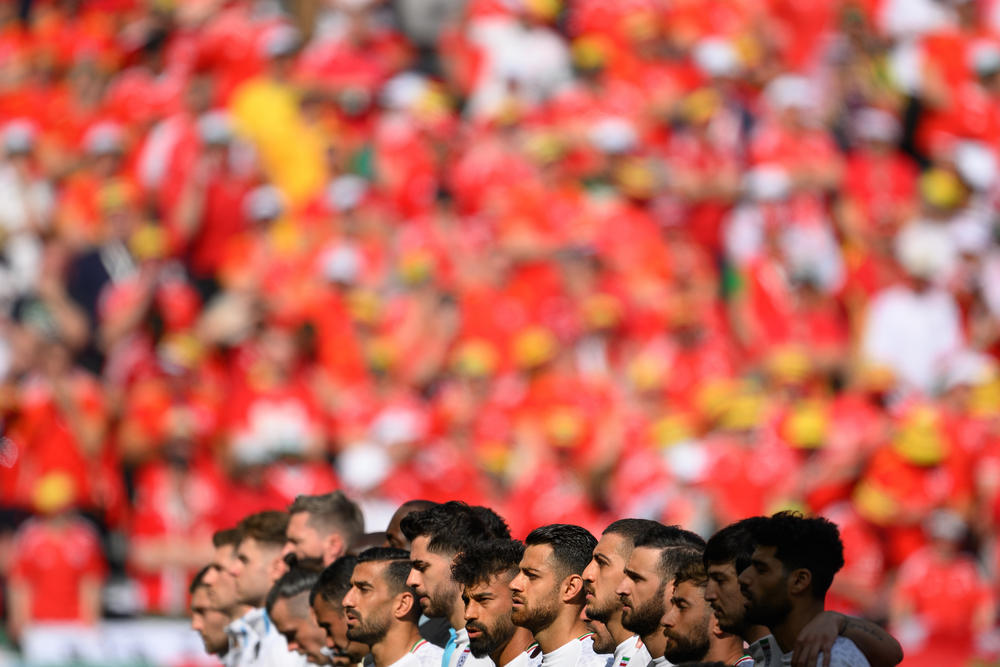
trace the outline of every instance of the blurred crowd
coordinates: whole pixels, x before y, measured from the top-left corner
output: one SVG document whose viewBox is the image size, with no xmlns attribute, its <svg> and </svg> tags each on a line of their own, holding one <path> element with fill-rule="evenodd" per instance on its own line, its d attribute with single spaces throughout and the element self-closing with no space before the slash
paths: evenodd
<svg viewBox="0 0 1000 667">
<path fill-rule="evenodd" d="M 992 626 L 1000 576 L 1000 233 L 1000 2 L 991 0 L 141 0 L 28 0 L 0 4 L 0 571 L 12 588 L 39 576 L 53 587 L 45 619 L 75 616 L 80 596 L 59 597 L 67 581 L 42 575 L 65 568 L 87 574 L 86 614 L 177 614 L 185 608 L 189 575 L 210 559 L 212 534 L 252 512 L 285 507 L 297 496 L 344 488 L 376 517 L 409 498 L 457 499 L 498 508 L 519 538 L 538 525 L 566 521 L 598 531 L 613 516 L 647 517 L 708 534 L 740 518 L 790 508 L 822 513 L 840 525 L 847 564 L 831 590 L 836 607 L 876 619 L 904 619 L 914 646 L 940 626 L 982 637 Z"/>
</svg>

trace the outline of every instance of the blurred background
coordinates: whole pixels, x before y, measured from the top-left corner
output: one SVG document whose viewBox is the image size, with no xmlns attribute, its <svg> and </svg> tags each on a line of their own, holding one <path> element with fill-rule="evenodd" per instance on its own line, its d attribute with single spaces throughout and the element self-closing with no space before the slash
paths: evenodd
<svg viewBox="0 0 1000 667">
<path fill-rule="evenodd" d="M 33 623 L 61 623 L 99 645 L 105 664 L 210 664 L 185 622 L 188 580 L 210 558 L 210 534 L 257 510 L 286 507 L 296 495 L 342 488 L 365 507 L 367 531 L 382 531 L 399 502 L 413 498 L 490 504 L 508 519 L 517 537 L 546 522 L 573 522 L 598 531 L 612 518 L 636 516 L 683 524 L 705 535 L 737 518 L 791 507 L 825 514 L 842 528 L 848 565 L 835 582 L 829 606 L 888 623 L 913 659 L 939 651 L 933 665 L 995 660 L 1000 518 L 1000 187 L 1000 0 L 23 0 L 0 3 L 0 571 L 5 624 L 0 664 L 21 664 L 18 644 Z M 43 602 L 24 609 L 24 590 Z"/>
</svg>

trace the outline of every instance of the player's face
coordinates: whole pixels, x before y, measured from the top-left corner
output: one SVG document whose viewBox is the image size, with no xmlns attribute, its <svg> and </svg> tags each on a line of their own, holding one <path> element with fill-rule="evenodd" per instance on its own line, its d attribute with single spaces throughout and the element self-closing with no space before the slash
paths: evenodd
<svg viewBox="0 0 1000 667">
<path fill-rule="evenodd" d="M 224 655 L 228 649 L 228 640 L 225 630 L 230 618 L 224 613 L 213 608 L 206 586 L 199 586 L 191 596 L 191 627 L 201 636 L 206 653 L 213 655 Z"/>
<path fill-rule="evenodd" d="M 286 542 L 282 552 L 282 557 L 293 553 L 298 560 L 311 559 L 322 560 L 324 554 L 322 538 L 318 531 L 308 523 L 309 514 L 305 512 L 298 512 L 291 515 L 286 530 Z"/>
<path fill-rule="evenodd" d="M 347 633 L 348 629 L 346 616 L 342 606 L 328 601 L 321 595 L 317 595 L 314 600 L 312 608 L 317 624 L 325 633 L 327 647 L 331 649 L 333 653 L 332 663 L 337 667 L 347 667 L 358 664 L 369 653 L 370 649 L 367 645 L 348 639 Z"/>
<path fill-rule="evenodd" d="M 453 581 L 451 574 L 452 559 L 428 549 L 430 538 L 426 536 L 418 536 L 411 543 L 410 554 L 412 567 L 406 583 L 415 589 L 422 612 L 429 617 L 448 617 L 461 593 L 461 587 Z"/>
<path fill-rule="evenodd" d="M 583 617 L 584 623 L 593 636 L 593 647 L 595 652 L 601 654 L 607 654 L 614 653 L 617 647 L 618 643 L 611 634 L 606 624 L 600 621 L 590 618 L 584 613 Z"/>
<path fill-rule="evenodd" d="M 370 646 L 379 642 L 384 638 L 391 624 L 393 602 L 395 597 L 391 594 L 383 576 L 386 563 L 372 562 L 365 562 L 356 565 L 351 578 L 351 587 L 342 601 L 347 620 L 347 635 L 350 640 L 356 641 Z"/>
<path fill-rule="evenodd" d="M 746 599 L 741 591 L 734 561 L 723 564 L 711 564 L 707 566 L 708 581 L 705 591 L 705 598 L 713 611 L 722 631 L 742 636 L 746 626 L 745 620 L 746 612 Z"/>
<path fill-rule="evenodd" d="M 240 602 L 254 606 L 259 606 L 266 596 L 273 582 L 276 554 L 272 553 L 272 549 L 266 548 L 253 538 L 247 537 L 240 542 L 236 550 L 236 558 L 232 561 L 230 572 L 235 579 L 237 597 Z"/>
<path fill-rule="evenodd" d="M 465 606 L 466 629 L 469 635 L 470 649 L 474 657 L 479 658 L 489 657 L 498 649 L 506 645 L 513 636 L 516 629 L 512 620 L 512 593 L 509 586 L 510 578 L 507 573 L 493 576 L 488 582 L 465 587 L 462 598 Z"/>
<path fill-rule="evenodd" d="M 560 607 L 560 591 L 562 580 L 559 576 L 554 559 L 552 547 L 546 544 L 527 546 L 519 567 L 519 571 L 509 585 L 512 595 L 512 619 L 515 625 L 525 627 L 534 633 L 546 628 L 557 618 Z"/>
<path fill-rule="evenodd" d="M 235 558 L 235 548 L 229 544 L 214 549 L 212 560 L 203 580 L 211 606 L 215 609 L 224 611 L 233 609 L 238 603 L 238 596 L 236 590 L 236 580 L 232 573 L 233 562 Z"/>
<path fill-rule="evenodd" d="M 738 579 L 742 593 L 746 599 L 746 623 L 773 627 L 785 619 L 791 610 L 791 603 L 787 588 L 787 575 L 782 564 L 775 556 L 777 548 L 772 546 L 757 546 L 751 559 L 751 565 L 740 574 Z"/>
<path fill-rule="evenodd" d="M 620 583 L 616 591 L 622 603 L 622 624 L 626 629 L 644 638 L 656 632 L 664 612 L 664 592 L 662 579 L 659 573 L 660 549 L 645 547 L 637 547 L 632 553 L 624 570 L 625 576 Z"/>
<path fill-rule="evenodd" d="M 626 537 L 614 534 L 604 534 L 595 548 L 591 561 L 583 571 L 582 576 L 587 600 L 585 609 L 586 617 L 606 624 L 614 615 L 622 610 L 622 603 L 616 592 L 618 586 L 624 577 L 625 559 L 620 552 Z"/>
<path fill-rule="evenodd" d="M 276 601 L 271 610 L 269 616 L 279 633 L 285 637 L 289 651 L 294 651 L 304 656 L 310 664 L 327 665 L 331 664 L 330 660 L 323 652 L 326 642 L 326 636 L 323 630 L 315 623 L 310 612 L 305 615 L 295 613 L 294 607 L 306 604 L 306 600 L 291 600 L 287 598 L 281 598 Z"/>
<path fill-rule="evenodd" d="M 670 604 L 661 621 L 667 641 L 664 656 L 673 664 L 701 661 L 710 649 L 710 624 L 712 616 L 711 609 L 705 600 L 703 589 L 689 581 L 684 581 L 675 587 L 671 599 Z"/>
</svg>

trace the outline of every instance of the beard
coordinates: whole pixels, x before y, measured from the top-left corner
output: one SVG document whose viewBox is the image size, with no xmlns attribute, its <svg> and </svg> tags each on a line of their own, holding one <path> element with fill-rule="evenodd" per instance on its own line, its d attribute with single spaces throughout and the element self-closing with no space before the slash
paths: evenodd
<svg viewBox="0 0 1000 667">
<path fill-rule="evenodd" d="M 347 630 L 347 636 L 350 640 L 366 644 L 370 646 L 382 640 L 385 636 L 388 630 L 390 622 L 388 613 L 380 617 L 377 616 L 370 619 L 366 619 L 356 612 L 351 613 L 358 620 L 358 624 L 354 626 L 349 626 Z"/>
<path fill-rule="evenodd" d="M 743 621 L 747 625 L 761 625 L 772 627 L 781 623 L 792 611 L 792 602 L 787 596 L 775 591 L 771 594 L 766 595 L 760 600 L 753 600 L 743 592 L 748 601 Z"/>
<path fill-rule="evenodd" d="M 589 602 L 585 608 L 585 612 L 588 618 L 601 622 L 606 624 L 617 611 L 621 610 L 621 602 L 616 596 L 612 599 L 607 599 L 601 600 L 595 597 Z"/>
<path fill-rule="evenodd" d="M 551 595 L 540 601 L 535 605 L 529 607 L 525 601 L 521 608 L 512 610 L 511 617 L 513 624 L 526 628 L 532 632 L 536 633 L 550 626 L 558 616 L 559 609 L 558 590 L 553 590 Z"/>
<path fill-rule="evenodd" d="M 625 629 L 642 637 L 651 635 L 658 630 L 660 621 L 664 613 L 662 601 L 662 595 L 658 594 L 640 605 L 623 611 L 622 624 Z"/>
<path fill-rule="evenodd" d="M 473 628 L 479 631 L 480 635 L 469 640 L 470 651 L 475 658 L 479 659 L 488 657 L 501 647 L 507 644 L 513 636 L 516 629 L 509 614 L 501 617 L 491 627 L 476 621 L 471 621 L 466 624 L 466 629 Z"/>
<path fill-rule="evenodd" d="M 721 613 L 716 610 L 715 616 L 722 631 L 731 634 L 742 636 L 747 627 L 746 620 L 746 611 L 745 607 L 741 607 L 733 612 L 728 611 Z"/>
<path fill-rule="evenodd" d="M 665 634 L 668 639 L 664 656 L 673 664 L 678 664 L 701 661 L 710 650 L 710 641 L 708 631 L 709 623 L 706 617 L 706 623 L 692 631 L 691 635 L 684 637 L 675 635 L 668 629 Z"/>
<path fill-rule="evenodd" d="M 421 606 L 423 614 L 430 618 L 437 618 L 448 617 L 452 610 L 452 606 L 457 592 L 454 587 L 445 583 L 428 592 L 427 597 L 422 599 Z M 424 608 L 423 600 L 427 601 Z"/>
</svg>

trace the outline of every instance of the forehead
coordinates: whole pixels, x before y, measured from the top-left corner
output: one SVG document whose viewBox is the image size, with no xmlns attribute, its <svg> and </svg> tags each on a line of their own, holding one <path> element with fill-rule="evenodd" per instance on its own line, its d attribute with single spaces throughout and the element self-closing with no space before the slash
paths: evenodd
<svg viewBox="0 0 1000 667">
<path fill-rule="evenodd" d="M 773 546 L 757 546 L 753 552 L 752 559 L 754 560 L 772 563 L 776 563 L 777 561 L 776 555 L 777 547 Z"/>
<path fill-rule="evenodd" d="M 521 563 L 521 568 L 529 568 L 538 570 L 551 569 L 551 559 L 553 552 L 551 545 L 545 544 L 536 545 L 528 546 L 525 550 Z"/>
<path fill-rule="evenodd" d="M 383 571 L 386 565 L 384 562 L 370 561 L 356 564 L 351 577 L 351 582 L 376 582 L 381 580 Z"/>
<path fill-rule="evenodd" d="M 210 602 L 208 595 L 208 592 L 205 586 L 198 586 L 191 595 L 191 607 L 199 607 L 208 606 Z"/>
<path fill-rule="evenodd" d="M 599 553 L 609 558 L 617 557 L 621 558 L 621 554 L 627 544 L 627 538 L 617 534 L 609 533 L 602 535 L 596 546 L 594 551 L 595 555 Z"/>
<path fill-rule="evenodd" d="M 684 581 L 674 587 L 672 597 L 677 598 L 681 598 L 691 603 L 695 603 L 699 601 L 704 601 L 704 589 L 698 586 L 693 581 Z"/>
<path fill-rule="evenodd" d="M 224 563 L 232 559 L 235 554 L 235 547 L 232 545 L 223 545 L 214 548 L 213 557 L 213 562 L 218 563 Z"/>
<path fill-rule="evenodd" d="M 287 529 L 288 531 L 299 530 L 303 530 L 308 527 L 309 513 L 307 512 L 296 512 L 290 516 Z"/>
<path fill-rule="evenodd" d="M 312 603 L 313 610 L 317 616 L 324 616 L 340 614 L 342 610 L 341 606 L 334 602 L 329 601 L 322 595 L 316 595 Z"/>
<path fill-rule="evenodd" d="M 509 592 L 510 577 L 505 572 L 491 576 L 487 582 L 479 582 L 465 587 L 465 593 L 469 596 L 479 595 L 487 592 L 495 594 Z"/>
<path fill-rule="evenodd" d="M 706 570 L 709 575 L 721 575 L 730 578 L 735 578 L 737 574 L 735 564 L 734 562 L 728 562 L 726 563 L 714 563 L 708 564 Z"/>
<path fill-rule="evenodd" d="M 633 551 L 628 561 L 628 568 L 636 572 L 647 574 L 654 572 L 657 569 L 660 556 L 660 550 L 652 547 L 637 547 Z"/>
</svg>

